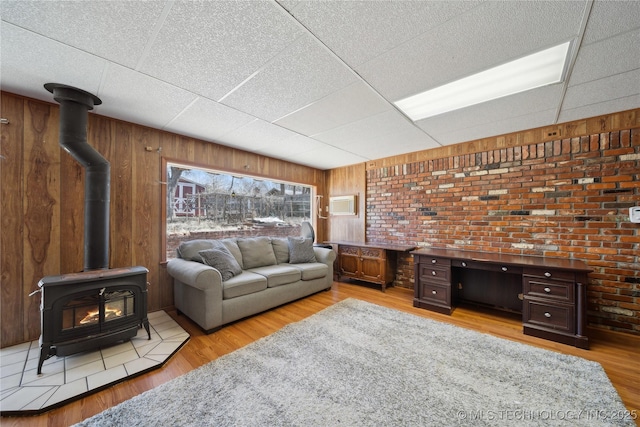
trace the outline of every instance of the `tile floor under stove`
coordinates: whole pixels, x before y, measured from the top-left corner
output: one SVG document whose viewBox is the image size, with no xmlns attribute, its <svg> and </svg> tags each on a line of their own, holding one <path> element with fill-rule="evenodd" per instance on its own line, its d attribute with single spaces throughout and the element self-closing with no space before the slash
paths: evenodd
<svg viewBox="0 0 640 427">
<path fill-rule="evenodd" d="M 24 415 L 41 413 L 100 390 L 130 377 L 161 367 L 189 338 L 188 333 L 164 311 L 148 313 L 151 335 L 150 341 L 144 328 L 140 328 L 138 334 L 129 341 L 95 350 L 62 357 L 53 356 L 44 362 L 41 375 L 37 375 L 37 368 L 40 352 L 38 340 L 0 349 L 0 410 L 3 415 Z"/>
</svg>

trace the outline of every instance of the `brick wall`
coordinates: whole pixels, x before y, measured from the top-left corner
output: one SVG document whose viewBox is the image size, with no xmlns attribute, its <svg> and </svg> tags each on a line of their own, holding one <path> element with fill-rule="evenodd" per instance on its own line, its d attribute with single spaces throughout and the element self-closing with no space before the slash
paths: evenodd
<svg viewBox="0 0 640 427">
<path fill-rule="evenodd" d="M 367 170 L 367 193 L 366 241 L 464 249 L 515 254 L 581 259 L 595 271 L 588 276 L 588 319 L 592 326 L 640 334 L 640 224 L 629 223 L 628 208 L 640 204 L 640 128 L 489 151 Z M 413 258 L 406 256 L 400 259 L 395 285 L 413 288 Z"/>
</svg>

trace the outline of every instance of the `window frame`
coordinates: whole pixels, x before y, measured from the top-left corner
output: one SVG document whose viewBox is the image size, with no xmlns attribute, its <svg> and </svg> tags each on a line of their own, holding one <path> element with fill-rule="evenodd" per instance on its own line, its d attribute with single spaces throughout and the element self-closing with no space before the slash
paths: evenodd
<svg viewBox="0 0 640 427">
<path fill-rule="evenodd" d="M 160 181 L 162 190 L 161 201 L 161 240 L 160 244 L 162 249 L 161 264 L 165 265 L 168 261 L 167 256 L 167 205 L 168 197 L 167 193 L 168 189 L 167 175 L 169 166 L 174 165 L 192 169 L 199 169 L 213 173 L 222 173 L 232 175 L 236 177 L 245 177 L 264 180 L 269 180 L 274 182 L 307 187 L 310 188 L 310 216 L 309 220 L 315 229 L 317 220 L 315 215 L 318 192 L 316 185 L 279 179 L 270 176 L 258 174 L 249 174 L 245 171 L 241 172 L 237 170 L 210 166 L 195 162 L 170 158 L 161 156 L 161 177 Z"/>
</svg>

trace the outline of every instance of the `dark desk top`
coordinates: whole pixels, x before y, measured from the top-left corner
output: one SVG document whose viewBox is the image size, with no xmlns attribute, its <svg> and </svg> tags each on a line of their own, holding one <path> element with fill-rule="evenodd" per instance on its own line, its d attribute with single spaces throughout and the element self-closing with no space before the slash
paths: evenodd
<svg viewBox="0 0 640 427">
<path fill-rule="evenodd" d="M 433 248 L 423 248 L 410 252 L 414 255 L 431 256 L 479 262 L 485 262 L 495 264 L 506 264 L 525 267 L 543 267 L 586 272 L 593 271 L 583 261 L 571 259 L 544 257 L 539 256 L 517 255 L 455 249 Z"/>
<path fill-rule="evenodd" d="M 328 241 L 323 243 L 332 244 L 342 245 L 349 246 L 353 246 L 375 248 L 389 250 L 394 251 L 405 252 L 414 250 L 416 247 L 412 245 L 394 245 L 382 243 L 361 242 L 339 241 Z"/>
</svg>

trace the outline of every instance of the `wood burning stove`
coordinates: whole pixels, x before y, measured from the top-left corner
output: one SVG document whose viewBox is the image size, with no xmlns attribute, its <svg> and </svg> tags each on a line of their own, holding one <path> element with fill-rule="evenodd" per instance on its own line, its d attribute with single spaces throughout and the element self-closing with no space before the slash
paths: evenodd
<svg viewBox="0 0 640 427">
<path fill-rule="evenodd" d="M 41 294 L 41 329 L 40 344 L 41 350 L 37 373 L 41 374 L 42 366 L 45 360 L 54 355 L 63 356 L 93 349 L 132 338 L 137 335 L 138 328 L 144 326 L 150 339 L 150 330 L 147 315 L 147 268 L 137 266 L 135 267 L 100 270 L 45 277 L 38 284 Z"/>
<path fill-rule="evenodd" d="M 45 277 L 38 282 L 39 289 L 32 294 L 41 292 L 41 333 L 40 340 L 41 352 L 37 371 L 40 375 L 45 360 L 54 355 L 63 356 L 108 345 L 135 337 L 139 327 L 144 326 L 151 340 L 147 314 L 147 269 L 142 266 L 108 269 L 109 251 L 110 163 L 87 143 L 88 111 L 101 104 L 101 100 L 92 94 L 77 88 L 55 83 L 48 83 L 43 86 L 53 94 L 54 99 L 60 104 L 59 145 L 85 168 L 84 221 L 84 272 Z"/>
</svg>

